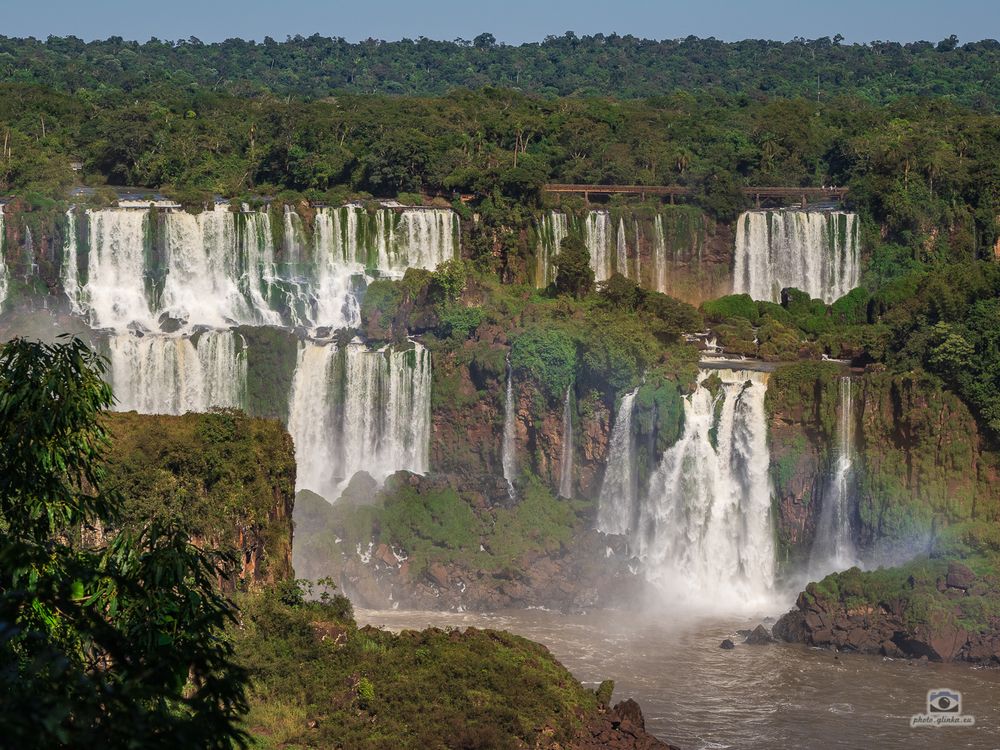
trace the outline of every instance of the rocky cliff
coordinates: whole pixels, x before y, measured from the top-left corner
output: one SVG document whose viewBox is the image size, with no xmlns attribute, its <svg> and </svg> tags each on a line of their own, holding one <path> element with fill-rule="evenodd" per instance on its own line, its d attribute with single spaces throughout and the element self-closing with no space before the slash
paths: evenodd
<svg viewBox="0 0 1000 750">
<path fill-rule="evenodd" d="M 934 377 L 922 372 L 892 373 L 875 364 L 853 379 L 853 402 L 857 460 L 852 489 L 857 506 L 852 523 L 859 551 L 869 560 L 884 562 L 906 560 L 937 530 L 967 520 L 995 522 L 1000 515 L 1000 490 L 997 483 L 999 456 L 989 446 L 966 405 Z M 779 368 L 770 379 L 766 405 L 770 419 L 771 467 L 777 506 L 778 533 L 784 560 L 792 564 L 808 558 L 831 469 L 831 453 L 839 412 L 838 381 L 847 371 L 833 363 L 800 363 Z"/>
<path fill-rule="evenodd" d="M 968 523 L 956 525 L 929 544 L 929 555 L 923 555 L 900 567 L 864 572 L 855 568 L 810 584 L 798 598 L 796 609 L 783 616 L 774 627 L 774 634 L 784 640 L 895 657 L 927 658 L 933 661 L 963 661 L 1000 666 L 1000 577 L 997 573 L 998 547 L 995 527 L 985 524 Z"/>
<path fill-rule="evenodd" d="M 513 499 L 501 477 L 483 478 L 475 484 L 468 477 L 436 475 L 423 477 L 399 471 L 381 489 L 360 474 L 334 506 L 309 493 L 298 493 L 296 521 L 295 569 L 299 576 L 311 579 L 330 577 L 360 606 L 382 608 L 398 605 L 410 608 L 492 610 L 515 607 L 542 606 L 567 610 L 623 604 L 634 600 L 643 584 L 631 570 L 623 539 L 593 532 L 593 503 L 556 498 L 537 480 L 530 480 Z"/>
</svg>

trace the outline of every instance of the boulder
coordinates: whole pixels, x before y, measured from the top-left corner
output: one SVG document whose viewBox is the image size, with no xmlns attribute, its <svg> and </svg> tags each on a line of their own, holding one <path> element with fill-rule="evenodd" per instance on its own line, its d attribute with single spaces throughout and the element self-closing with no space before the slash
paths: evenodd
<svg viewBox="0 0 1000 750">
<path fill-rule="evenodd" d="M 450 582 L 448 572 L 444 565 L 438 562 L 431 564 L 428 569 L 427 574 L 432 581 L 439 586 L 444 588 L 448 587 Z"/>
<path fill-rule="evenodd" d="M 613 711 L 619 718 L 623 724 L 627 721 L 636 727 L 641 731 L 645 730 L 644 718 L 639 704 L 634 700 L 630 698 L 615 705 Z"/>
<path fill-rule="evenodd" d="M 806 616 L 799 610 L 792 610 L 780 618 L 775 624 L 772 631 L 774 637 L 789 642 L 802 643 L 806 641 L 807 632 Z"/>
<path fill-rule="evenodd" d="M 946 585 L 950 588 L 960 589 L 964 591 L 970 588 L 975 583 L 976 577 L 972 570 L 966 566 L 958 562 L 953 561 L 949 563 L 946 581 Z"/>
<path fill-rule="evenodd" d="M 762 625 L 758 625 L 746 638 L 745 643 L 751 645 L 765 645 L 774 643 L 775 641 L 770 632 Z"/>
<path fill-rule="evenodd" d="M 730 650 L 735 648 L 735 645 L 733 641 L 729 639 L 724 639 L 720 644 L 720 648 L 726 650 Z"/>
</svg>

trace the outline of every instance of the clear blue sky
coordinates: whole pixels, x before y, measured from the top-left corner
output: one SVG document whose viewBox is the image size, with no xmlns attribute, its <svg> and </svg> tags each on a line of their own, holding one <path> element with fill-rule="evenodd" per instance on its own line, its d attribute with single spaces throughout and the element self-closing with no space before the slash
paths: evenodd
<svg viewBox="0 0 1000 750">
<path fill-rule="evenodd" d="M 164 40 L 195 36 L 207 42 L 233 37 L 261 39 L 267 35 L 280 40 L 291 34 L 341 36 L 352 41 L 372 37 L 393 40 L 402 38 L 469 39 L 486 30 L 505 42 L 541 41 L 548 34 L 614 32 L 658 39 L 692 35 L 730 40 L 749 38 L 788 40 L 795 36 L 811 38 L 841 34 L 849 40 L 937 41 L 953 33 L 963 41 L 1000 37 L 1000 0 L 700 0 L 384 0 L 377 2 L 330 0 L 46 0 L 35 2 L 6 0 L 0 10 L 0 35 L 17 36 L 75 35 L 88 40 L 116 35 L 144 41 L 153 35 Z"/>
</svg>

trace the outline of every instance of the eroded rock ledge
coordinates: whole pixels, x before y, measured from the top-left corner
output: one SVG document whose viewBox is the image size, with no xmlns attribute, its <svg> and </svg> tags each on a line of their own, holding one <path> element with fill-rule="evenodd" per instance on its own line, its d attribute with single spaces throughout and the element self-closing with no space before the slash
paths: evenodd
<svg viewBox="0 0 1000 750">
<path fill-rule="evenodd" d="M 981 559 L 965 560 L 923 559 L 899 568 L 866 572 L 856 569 L 829 576 L 821 582 L 810 584 L 797 600 L 797 608 L 783 616 L 774 627 L 774 635 L 782 640 L 894 657 L 921 658 L 942 662 L 960 661 L 1000 667 L 1000 582 L 989 560 Z"/>
</svg>

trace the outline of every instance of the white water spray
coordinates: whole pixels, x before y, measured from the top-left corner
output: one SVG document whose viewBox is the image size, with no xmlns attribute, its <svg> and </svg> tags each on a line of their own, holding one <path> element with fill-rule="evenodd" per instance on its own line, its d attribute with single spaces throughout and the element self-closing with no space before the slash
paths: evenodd
<svg viewBox="0 0 1000 750">
<path fill-rule="evenodd" d="M 186 336 L 138 336 L 128 333 L 109 336 L 110 380 L 117 401 L 116 410 L 152 414 L 183 414 L 187 412 L 203 412 L 213 407 L 241 407 L 246 389 L 246 355 L 243 340 L 232 331 L 205 331 L 194 338 Z"/>
<path fill-rule="evenodd" d="M 860 272 L 858 226 L 856 214 L 837 211 L 832 212 L 787 210 L 783 211 L 752 211 L 743 213 L 737 222 L 733 293 L 746 293 L 755 299 L 779 301 L 782 288 L 794 287 L 828 303 L 835 301 L 858 285 Z"/>
<path fill-rule="evenodd" d="M 700 372 L 698 389 L 684 401 L 685 423 L 682 438 L 665 453 L 651 479 L 647 499 L 641 509 L 636 537 L 646 576 L 672 597 L 695 605 L 756 608 L 769 605 L 774 590 L 774 547 L 766 421 L 764 409 L 767 375 L 749 371 L 718 370 Z"/>
<path fill-rule="evenodd" d="M 610 214 L 605 211 L 592 211 L 587 214 L 585 225 L 585 242 L 590 255 L 590 262 L 595 274 L 595 282 L 606 281 L 612 274 L 612 262 L 610 246 L 611 238 L 611 221 Z"/>
<path fill-rule="evenodd" d="M 809 564 L 810 576 L 817 580 L 832 572 L 844 570 L 859 564 L 852 532 L 853 498 L 854 428 L 852 381 L 848 375 L 840 378 L 838 431 L 834 470 L 829 479 L 823 501 Z"/>
<path fill-rule="evenodd" d="M 564 402 L 562 433 L 562 447 L 560 465 L 559 495 L 565 498 L 573 497 L 574 446 L 572 413 L 571 406 L 571 386 L 567 386 Z"/>
<path fill-rule="evenodd" d="M 356 472 L 364 470 L 380 483 L 397 470 L 426 473 L 429 460 L 431 366 L 430 353 L 418 343 L 402 352 L 388 348 L 371 352 L 363 344 L 353 343 L 343 347 L 306 341 L 300 344 L 290 399 L 289 430 L 294 440 L 298 467 L 297 489 L 310 489 L 333 503 Z"/>
<path fill-rule="evenodd" d="M 632 429 L 634 402 L 639 389 L 635 389 L 622 397 L 612 432 L 604 476 L 600 492 L 597 529 L 608 534 L 628 534 L 632 531 L 635 519 L 638 492 L 635 459 L 635 442 Z"/>
</svg>

